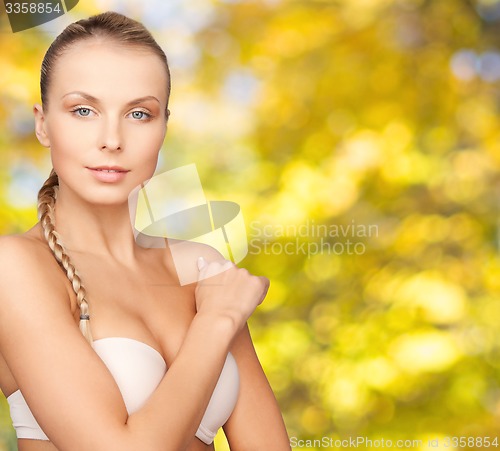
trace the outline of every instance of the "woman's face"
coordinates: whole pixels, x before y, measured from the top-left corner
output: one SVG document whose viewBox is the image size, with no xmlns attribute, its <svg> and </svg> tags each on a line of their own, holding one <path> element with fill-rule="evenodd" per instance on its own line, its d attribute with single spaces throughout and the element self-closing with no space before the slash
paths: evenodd
<svg viewBox="0 0 500 451">
<path fill-rule="evenodd" d="M 75 44 L 59 57 L 54 65 L 48 92 L 48 110 L 42 111 L 40 104 L 34 107 L 37 136 L 43 146 L 50 147 L 53 166 L 59 177 L 60 196 L 81 198 L 93 204 L 107 205 L 124 203 L 133 189 L 153 175 L 156 167 L 158 154 L 166 133 L 167 75 L 163 64 L 159 57 L 147 49 L 128 47 L 107 41 L 93 39 Z"/>
</svg>

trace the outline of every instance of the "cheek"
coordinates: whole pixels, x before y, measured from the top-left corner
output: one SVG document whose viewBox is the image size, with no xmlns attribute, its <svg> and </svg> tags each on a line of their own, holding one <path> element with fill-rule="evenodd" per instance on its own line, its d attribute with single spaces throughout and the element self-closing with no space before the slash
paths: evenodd
<svg viewBox="0 0 500 451">
<path fill-rule="evenodd" d="M 159 151 L 159 147 L 153 147 L 147 149 L 143 147 L 140 149 L 138 149 L 137 157 L 135 157 L 135 163 L 136 171 L 140 174 L 141 182 L 150 178 L 153 176 L 157 166 Z"/>
<path fill-rule="evenodd" d="M 74 133 L 74 131 L 69 127 L 62 126 L 57 128 L 57 133 L 50 133 L 50 143 L 51 157 L 54 169 L 59 173 L 63 171 L 73 163 L 81 154 L 82 149 L 86 147 L 85 137 Z"/>
<path fill-rule="evenodd" d="M 134 163 L 137 172 L 141 174 L 142 181 L 151 178 L 154 174 L 157 165 L 159 153 L 163 144 L 164 136 L 164 129 L 157 127 L 145 127 L 144 129 L 136 130 L 128 135 L 126 139 L 126 151 L 124 154 L 129 161 Z"/>
<path fill-rule="evenodd" d="M 164 139 L 164 128 L 158 127 L 142 127 L 140 128 L 132 128 L 127 131 L 124 141 L 125 150 L 129 150 L 129 154 L 142 158 L 145 162 L 156 161 Z"/>
<path fill-rule="evenodd" d="M 95 126 L 89 126 L 83 127 L 73 120 L 69 120 L 65 118 L 56 117 L 56 119 L 50 122 L 47 129 L 52 150 L 58 153 L 64 153 L 68 155 L 74 154 L 76 149 L 89 148 L 95 138 L 97 131 Z"/>
</svg>

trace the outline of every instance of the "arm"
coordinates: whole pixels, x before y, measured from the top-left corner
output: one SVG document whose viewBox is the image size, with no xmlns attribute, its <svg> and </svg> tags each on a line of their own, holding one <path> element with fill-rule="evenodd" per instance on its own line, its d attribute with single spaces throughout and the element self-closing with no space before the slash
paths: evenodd
<svg viewBox="0 0 500 451">
<path fill-rule="evenodd" d="M 234 340 L 231 350 L 237 362 L 240 374 L 240 391 L 236 407 L 224 428 L 231 450 L 235 451 L 268 450 L 273 451 L 290 450 L 290 443 L 277 402 L 259 361 L 252 342 L 248 328 L 246 325 Z"/>
<path fill-rule="evenodd" d="M 23 237 L 3 237 L 0 242 L 0 350 L 40 426 L 60 451 L 124 451 L 141 449 L 147 451 L 184 449 L 191 441 L 202 418 L 234 337 L 261 297 L 254 278 L 234 268 L 216 276 L 218 282 L 208 294 L 201 293 L 199 301 L 200 309 L 193 322 L 174 362 L 156 390 L 142 409 L 128 416 L 121 394 L 108 369 L 81 334 L 71 312 L 67 284 L 52 256 L 42 247 L 27 243 Z M 236 299 L 235 293 L 251 281 L 245 297 L 247 312 L 230 300 Z M 227 296 L 220 296 L 222 287 Z"/>
</svg>

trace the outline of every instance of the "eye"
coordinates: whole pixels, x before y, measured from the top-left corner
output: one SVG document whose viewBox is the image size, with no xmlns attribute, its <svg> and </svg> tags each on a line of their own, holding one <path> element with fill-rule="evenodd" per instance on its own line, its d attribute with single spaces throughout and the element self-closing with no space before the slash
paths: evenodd
<svg viewBox="0 0 500 451">
<path fill-rule="evenodd" d="M 92 112 L 90 108 L 84 107 L 78 107 L 71 111 L 74 113 L 78 116 L 83 117 L 89 117 Z"/>
<path fill-rule="evenodd" d="M 151 118 L 151 115 L 145 112 L 146 111 L 137 110 L 135 112 L 134 110 L 131 114 L 134 119 L 141 120 L 147 120 Z"/>
</svg>

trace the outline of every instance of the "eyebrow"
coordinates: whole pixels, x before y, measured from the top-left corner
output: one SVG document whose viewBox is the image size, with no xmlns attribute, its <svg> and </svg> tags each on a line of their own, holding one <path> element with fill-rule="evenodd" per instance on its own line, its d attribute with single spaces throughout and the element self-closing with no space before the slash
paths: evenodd
<svg viewBox="0 0 500 451">
<path fill-rule="evenodd" d="M 61 97 L 63 99 L 68 96 L 73 96 L 71 95 L 79 96 L 90 102 L 99 104 L 101 100 L 87 93 L 80 91 L 74 91 L 66 94 Z M 127 102 L 126 106 L 133 106 L 141 103 L 148 100 L 154 100 L 159 103 L 161 102 L 155 97 L 150 95 L 131 100 L 131 101 Z"/>
</svg>

